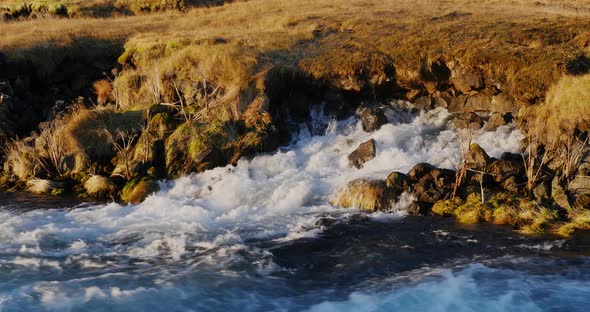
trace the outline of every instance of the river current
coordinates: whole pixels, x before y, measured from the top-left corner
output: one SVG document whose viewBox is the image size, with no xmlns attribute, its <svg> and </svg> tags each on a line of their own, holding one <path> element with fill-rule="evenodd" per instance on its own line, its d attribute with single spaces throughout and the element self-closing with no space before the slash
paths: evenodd
<svg viewBox="0 0 590 312">
<path fill-rule="evenodd" d="M 111 203 L 82 203 L 72 199 L 37 197 L 15 193 L 0 194 L 0 311 L 397 311 L 586 311 L 590 298 L 590 247 L 587 239 L 568 241 L 552 238 L 526 238 L 509 228 L 489 225 L 461 226 L 448 219 L 407 216 L 405 210 L 411 198 L 405 194 L 391 212 L 370 215 L 329 205 L 330 198 L 350 180 L 361 177 L 384 178 L 392 171 L 408 172 L 415 163 L 426 162 L 451 169 L 459 152 L 456 131 L 448 125 L 449 113 L 443 109 L 411 114 L 400 104 L 389 111 L 390 123 L 373 133 L 364 132 L 357 118 L 335 121 L 314 110 L 313 122 L 302 126 L 290 144 L 273 153 L 240 160 L 237 166 L 223 167 L 161 183 L 161 190 L 138 205 Z M 492 156 L 498 157 L 504 152 L 517 152 L 522 135 L 508 124 L 492 132 L 477 132 L 473 138 Z M 348 167 L 347 155 L 370 137 L 376 139 L 377 155 L 360 170 Z"/>
</svg>

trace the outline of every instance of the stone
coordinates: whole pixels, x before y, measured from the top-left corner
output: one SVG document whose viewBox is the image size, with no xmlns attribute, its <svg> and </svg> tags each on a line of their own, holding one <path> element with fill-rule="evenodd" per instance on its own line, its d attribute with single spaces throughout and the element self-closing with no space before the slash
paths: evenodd
<svg viewBox="0 0 590 312">
<path fill-rule="evenodd" d="M 423 96 L 418 98 L 414 101 L 414 106 L 419 109 L 424 110 L 429 110 L 433 108 L 434 108 L 433 102 L 431 97 L 427 96 Z"/>
<path fill-rule="evenodd" d="M 466 104 L 469 97 L 469 96 L 465 94 L 460 95 L 452 98 L 448 107 L 449 111 L 455 113 L 459 113 L 466 112 Z"/>
<path fill-rule="evenodd" d="M 491 96 L 483 92 L 470 96 L 467 100 L 465 106 L 465 112 L 485 111 L 489 111 L 491 107 Z"/>
<path fill-rule="evenodd" d="M 413 195 L 418 201 L 432 204 L 441 199 L 447 198 L 450 194 L 454 185 L 455 175 L 454 171 L 446 169 L 442 169 L 436 168 L 431 165 L 425 163 L 421 163 L 414 166 L 408 175 L 410 180 L 415 183 L 411 186 Z"/>
<path fill-rule="evenodd" d="M 500 93 L 491 97 L 490 109 L 492 112 L 496 112 L 502 114 L 510 113 L 517 114 L 520 107 L 517 106 L 512 98 L 504 93 Z"/>
<path fill-rule="evenodd" d="M 488 119 L 488 120 L 483 128 L 486 131 L 495 131 L 498 127 L 506 125 L 507 123 L 502 114 L 498 113 L 492 113 Z"/>
<path fill-rule="evenodd" d="M 579 208 L 590 209 L 590 176 L 577 175 L 568 185 L 568 189 L 571 197 L 573 201 L 574 207 Z"/>
<path fill-rule="evenodd" d="M 387 187 L 386 182 L 381 180 L 361 179 L 350 181 L 343 189 L 339 190 L 335 197 L 330 202 L 331 205 L 347 208 L 355 208 L 369 212 L 384 211 L 391 208 L 395 200 L 395 194 Z"/>
<path fill-rule="evenodd" d="M 431 210 L 432 206 L 432 204 L 427 203 L 418 201 L 414 201 L 407 207 L 407 212 L 412 215 L 419 215 L 423 216 L 429 214 Z"/>
<path fill-rule="evenodd" d="M 484 149 L 477 144 L 474 143 L 469 146 L 469 152 L 467 156 L 467 165 L 470 169 L 483 170 L 490 164 L 491 158 L 487 154 Z"/>
<path fill-rule="evenodd" d="M 518 177 L 524 175 L 524 167 L 522 161 L 522 159 L 518 160 L 503 160 L 493 160 L 491 164 L 488 167 L 487 171 L 496 183 L 501 183 L 510 177 Z"/>
<path fill-rule="evenodd" d="M 409 179 L 412 181 L 416 182 L 426 175 L 428 173 L 434 169 L 435 169 L 435 167 L 427 163 L 420 163 L 418 164 L 417 164 L 412 168 L 408 174 Z"/>
<path fill-rule="evenodd" d="M 539 201 L 543 200 L 544 199 L 551 198 L 551 181 L 542 181 L 542 182 L 535 186 L 532 191 L 535 198 Z"/>
<path fill-rule="evenodd" d="M 448 108 L 449 106 L 449 101 L 442 96 L 438 95 L 432 98 L 432 106 L 436 108 L 437 107 Z"/>
<path fill-rule="evenodd" d="M 471 112 L 469 113 L 462 113 L 453 115 L 451 122 L 456 128 L 461 129 L 465 129 L 478 130 L 482 128 L 485 124 L 485 120 L 481 117 L 475 113 Z"/>
<path fill-rule="evenodd" d="M 558 175 L 557 177 L 556 175 L 552 180 L 551 185 L 551 195 L 555 203 L 556 204 L 561 207 L 568 210 L 572 209 L 569 199 L 564 189 L 560 184 Z"/>
<path fill-rule="evenodd" d="M 506 180 L 502 182 L 501 187 L 506 191 L 513 194 L 517 194 L 519 191 L 519 184 L 516 177 L 515 176 L 511 176 L 506 179 Z"/>
<path fill-rule="evenodd" d="M 127 183 L 123 189 L 121 199 L 128 203 L 133 204 L 138 204 L 142 202 L 150 195 L 156 192 L 160 189 L 158 183 L 154 180 L 147 178 L 141 179 L 135 179 Z"/>
<path fill-rule="evenodd" d="M 461 66 L 455 66 L 451 73 L 451 82 L 457 90 L 466 93 L 472 90 L 479 90 L 484 88 L 484 80 L 482 76 L 478 74 L 471 70 L 466 69 Z"/>
<path fill-rule="evenodd" d="M 376 154 L 375 142 L 374 138 L 369 140 L 360 144 L 357 149 L 352 152 L 352 153 L 348 155 L 348 159 L 351 167 L 355 167 L 358 169 L 364 168 L 364 163 L 374 158 Z"/>
<path fill-rule="evenodd" d="M 408 191 L 409 190 L 411 185 L 409 184 L 411 183 L 409 179 L 405 174 L 398 172 L 393 172 L 388 175 L 388 176 L 386 180 L 386 184 L 388 188 L 390 188 L 395 195 L 397 197 L 401 195 L 404 191 Z"/>
<path fill-rule="evenodd" d="M 389 122 L 382 108 L 375 106 L 363 106 L 358 109 L 356 115 L 360 118 L 362 125 L 363 130 L 367 132 L 372 132 L 380 129 L 382 125 L 386 124 Z"/>
</svg>

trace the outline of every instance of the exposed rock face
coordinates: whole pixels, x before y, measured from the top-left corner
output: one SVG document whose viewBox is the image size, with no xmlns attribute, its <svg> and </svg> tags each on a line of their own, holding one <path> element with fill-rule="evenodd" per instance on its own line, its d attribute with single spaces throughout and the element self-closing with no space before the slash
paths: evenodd
<svg viewBox="0 0 590 312">
<path fill-rule="evenodd" d="M 395 199 L 395 194 L 387 186 L 385 181 L 380 180 L 358 179 L 350 182 L 341 190 L 337 194 L 330 204 L 347 208 L 357 208 L 369 212 L 382 211 L 390 209 Z"/>
<path fill-rule="evenodd" d="M 348 155 L 348 159 L 352 167 L 359 169 L 363 168 L 364 163 L 374 158 L 376 154 L 375 142 L 374 138 L 360 144 L 358 148 L 350 154 Z"/>
<path fill-rule="evenodd" d="M 382 125 L 386 124 L 389 122 L 382 108 L 374 105 L 372 106 L 362 106 L 357 110 L 356 115 L 360 118 L 362 125 L 363 130 L 367 132 L 372 132 L 380 129 Z"/>
</svg>

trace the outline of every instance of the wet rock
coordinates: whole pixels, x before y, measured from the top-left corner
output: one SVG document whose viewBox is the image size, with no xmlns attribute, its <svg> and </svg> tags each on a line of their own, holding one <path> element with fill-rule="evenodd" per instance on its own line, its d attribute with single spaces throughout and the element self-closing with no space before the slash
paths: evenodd
<svg viewBox="0 0 590 312">
<path fill-rule="evenodd" d="M 416 182 L 418 181 L 427 174 L 434 169 L 435 169 L 435 167 L 427 163 L 420 163 L 418 164 L 417 164 L 412 168 L 408 174 L 409 179 L 412 181 Z"/>
<path fill-rule="evenodd" d="M 412 194 L 418 201 L 428 203 L 435 203 L 437 200 L 444 199 L 450 194 L 453 186 L 455 173 L 451 170 L 436 168 L 429 164 L 421 163 L 413 167 L 408 176 L 410 180 L 414 182 L 412 186 Z"/>
<path fill-rule="evenodd" d="M 463 129 L 468 129 L 477 130 L 482 128 L 485 124 L 485 120 L 475 113 L 464 113 L 456 114 L 452 117 L 451 122 L 456 128 Z"/>
<path fill-rule="evenodd" d="M 407 207 L 407 212 L 412 215 L 426 215 L 430 213 L 432 206 L 432 204 L 423 202 L 415 201 L 414 201 Z"/>
<path fill-rule="evenodd" d="M 355 167 L 359 169 L 363 168 L 364 163 L 374 158 L 376 154 L 375 142 L 374 138 L 360 144 L 358 148 L 350 154 L 348 155 L 348 159 L 351 167 Z"/>
<path fill-rule="evenodd" d="M 522 155 L 517 153 L 504 152 L 501 156 L 502 161 L 503 160 L 512 161 L 517 161 L 522 162 L 523 160 Z"/>
<path fill-rule="evenodd" d="M 36 194 L 55 194 L 63 192 L 64 187 L 66 183 L 53 181 L 51 180 L 34 178 L 27 181 L 26 184 L 26 191 Z"/>
<path fill-rule="evenodd" d="M 387 187 L 386 182 L 381 180 L 358 179 L 350 182 L 342 189 L 337 194 L 330 202 L 331 205 L 347 208 L 357 208 L 369 212 L 382 211 L 390 209 L 395 199 L 395 194 Z"/>
<path fill-rule="evenodd" d="M 409 191 L 411 182 L 408 177 L 404 174 L 399 172 L 393 172 L 388 175 L 386 180 L 386 184 L 392 191 L 397 198 L 405 191 Z"/>
<path fill-rule="evenodd" d="M 93 175 L 84 183 L 84 187 L 87 193 L 91 196 L 97 198 L 114 198 L 116 191 L 116 186 L 114 182 L 110 179 L 106 177 L 98 175 Z"/>
<path fill-rule="evenodd" d="M 467 157 L 467 165 L 470 169 L 483 170 L 490 164 L 491 158 L 487 154 L 484 149 L 479 146 L 479 145 L 474 143 L 470 145 L 469 150 Z"/>
<path fill-rule="evenodd" d="M 158 183 L 154 180 L 147 178 L 140 179 L 136 178 L 126 184 L 122 192 L 121 199 L 128 203 L 137 204 L 142 202 L 150 195 L 158 191 L 159 187 Z"/>
<path fill-rule="evenodd" d="M 382 125 L 386 124 L 389 122 L 382 108 L 375 105 L 371 106 L 366 106 L 360 107 L 357 111 L 356 115 L 360 118 L 362 125 L 363 130 L 367 132 L 372 132 L 380 129 Z"/>
<path fill-rule="evenodd" d="M 498 113 L 492 113 L 490 116 L 483 129 L 486 131 L 495 131 L 498 127 L 506 125 L 507 123 L 502 114 Z"/>
</svg>

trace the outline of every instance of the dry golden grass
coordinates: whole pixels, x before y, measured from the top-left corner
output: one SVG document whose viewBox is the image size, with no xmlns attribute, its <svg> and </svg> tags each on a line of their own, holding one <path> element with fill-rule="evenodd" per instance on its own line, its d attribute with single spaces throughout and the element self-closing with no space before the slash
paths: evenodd
<svg viewBox="0 0 590 312">
<path fill-rule="evenodd" d="M 508 1 L 495 0 L 479 1 L 457 0 L 444 1 L 374 0 L 285 0 L 280 2 L 268 0 L 253 0 L 228 4 L 220 7 L 194 9 L 185 14 L 169 12 L 159 14 L 101 19 L 48 19 L 5 24 L 0 35 L 0 48 L 10 54 L 50 42 L 59 47 L 68 45 L 73 39 L 82 37 L 104 40 L 131 40 L 128 45 L 139 45 L 152 42 L 167 44 L 171 42 L 189 42 L 192 46 L 205 42 L 227 42 L 226 46 L 238 52 L 252 50 L 257 59 L 295 65 L 317 79 L 328 79 L 345 76 L 351 73 L 378 74 L 384 64 L 391 60 L 395 66 L 397 79 L 403 86 L 410 86 L 420 78 L 420 68 L 426 63 L 440 58 L 477 69 L 503 90 L 514 94 L 520 102 L 532 103 L 542 100 L 547 89 L 562 76 L 564 63 L 589 47 L 590 39 L 590 1 L 531 1 L 522 0 Z"/>
</svg>

